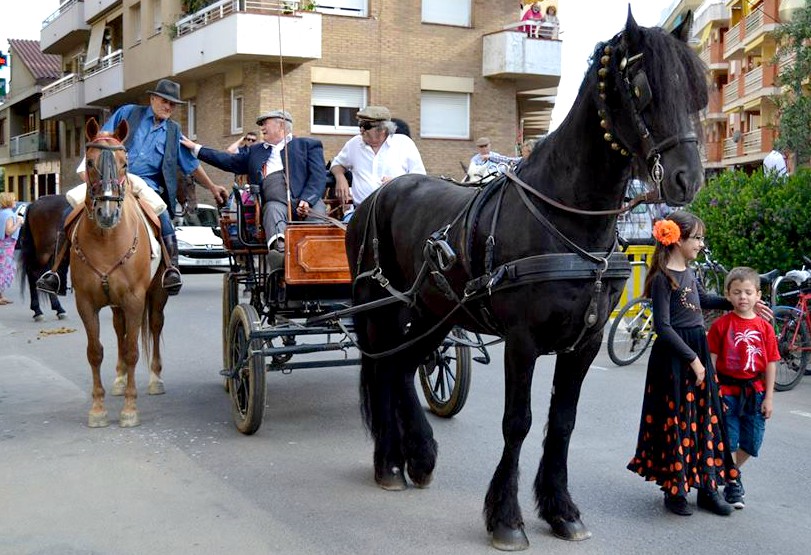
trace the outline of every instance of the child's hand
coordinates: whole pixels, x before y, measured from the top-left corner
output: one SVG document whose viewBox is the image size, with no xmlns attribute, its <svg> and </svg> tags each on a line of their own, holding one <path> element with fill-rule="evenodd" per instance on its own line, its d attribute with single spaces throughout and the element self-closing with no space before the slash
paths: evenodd
<svg viewBox="0 0 811 555">
<path fill-rule="evenodd" d="M 773 409 L 773 402 L 771 398 L 764 398 L 761 407 L 761 412 L 765 419 L 769 419 L 772 415 Z"/>
<path fill-rule="evenodd" d="M 696 385 L 701 385 L 705 378 L 706 372 L 705 368 L 698 357 L 690 363 L 691 367 L 696 376 Z"/>
</svg>

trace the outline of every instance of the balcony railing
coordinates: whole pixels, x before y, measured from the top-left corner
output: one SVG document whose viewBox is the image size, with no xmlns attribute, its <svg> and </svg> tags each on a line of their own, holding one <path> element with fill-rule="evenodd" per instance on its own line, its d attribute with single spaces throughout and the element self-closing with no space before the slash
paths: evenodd
<svg viewBox="0 0 811 555">
<path fill-rule="evenodd" d="M 724 57 L 728 58 L 739 49 L 742 47 L 742 38 L 743 28 L 741 24 L 739 24 L 734 27 L 731 27 L 725 35 L 724 42 Z"/>
<path fill-rule="evenodd" d="M 51 136 L 37 130 L 10 138 L 9 153 L 11 157 L 29 154 L 34 154 L 41 151 L 46 151 L 51 152 L 58 151 L 58 142 Z"/>
<path fill-rule="evenodd" d="M 744 76 L 744 94 L 747 95 L 754 93 L 763 88 L 763 66 L 761 65 L 748 72 Z"/>
<path fill-rule="evenodd" d="M 710 66 L 710 57 L 711 49 L 708 44 L 708 46 L 703 49 L 700 53 L 699 56 L 701 60 L 706 66 Z"/>
<path fill-rule="evenodd" d="M 738 147 L 738 143 L 732 138 L 725 138 L 723 144 L 723 158 L 732 158 L 737 156 Z"/>
<path fill-rule="evenodd" d="M 482 73 L 484 77 L 519 80 L 526 90 L 537 88 L 546 88 L 558 86 L 561 74 L 561 41 L 529 37 L 525 31 L 515 31 L 523 25 L 512 25 L 505 26 L 504 30 L 485 34 L 482 40 Z"/>
<path fill-rule="evenodd" d="M 256 0 L 221 0 L 203 9 L 178 20 L 176 24 L 177 32 L 177 37 L 181 37 L 199 28 L 220 20 L 235 13 L 248 13 L 262 15 L 275 15 L 292 14 L 298 11 L 301 3 L 296 1 Z"/>
<path fill-rule="evenodd" d="M 748 132 L 743 135 L 744 154 L 760 153 L 762 149 L 761 147 L 762 143 L 762 136 L 761 129 L 756 129 L 756 130 Z"/>
<path fill-rule="evenodd" d="M 763 26 L 765 22 L 765 16 L 758 8 L 745 17 L 745 37 L 753 37 L 758 29 Z"/>
<path fill-rule="evenodd" d="M 557 40 L 559 35 L 559 25 L 548 23 L 544 21 L 538 21 L 526 20 L 528 21 L 517 22 L 506 25 L 501 28 L 504 30 L 511 30 L 526 33 L 528 37 L 533 38 L 551 40 Z"/>
<path fill-rule="evenodd" d="M 84 77 L 86 79 L 110 68 L 121 64 L 123 60 L 123 51 L 119 49 L 99 59 L 98 63 L 87 71 L 85 73 Z"/>
<path fill-rule="evenodd" d="M 732 103 L 738 99 L 738 82 L 736 78 L 723 86 L 723 101 L 724 105 L 728 105 Z"/>
<path fill-rule="evenodd" d="M 54 95 L 71 87 L 80 81 L 79 75 L 71 73 L 52 83 L 42 88 L 42 93 L 43 99 Z"/>
</svg>

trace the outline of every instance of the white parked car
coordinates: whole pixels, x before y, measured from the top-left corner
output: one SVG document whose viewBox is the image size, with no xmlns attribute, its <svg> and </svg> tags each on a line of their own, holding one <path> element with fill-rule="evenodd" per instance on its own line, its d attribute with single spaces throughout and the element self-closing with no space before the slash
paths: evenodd
<svg viewBox="0 0 811 555">
<path fill-rule="evenodd" d="M 184 214 L 175 218 L 175 228 L 178 244 L 179 255 L 178 266 L 183 267 L 229 267 L 230 263 L 227 251 L 223 248 L 223 242 L 219 234 L 219 216 L 216 207 L 204 204 L 198 204 L 196 211 Z"/>
</svg>

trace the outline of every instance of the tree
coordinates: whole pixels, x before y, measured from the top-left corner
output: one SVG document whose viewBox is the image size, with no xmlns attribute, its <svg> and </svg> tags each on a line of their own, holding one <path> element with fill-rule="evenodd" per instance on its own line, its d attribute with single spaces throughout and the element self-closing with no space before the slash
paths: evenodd
<svg viewBox="0 0 811 555">
<path fill-rule="evenodd" d="M 811 73 L 811 4 L 807 1 L 804 7 L 797 9 L 790 21 L 782 23 L 774 33 L 780 47 L 778 57 L 794 54 L 794 62 L 781 68 L 777 82 L 784 87 L 784 92 L 775 98 L 780 113 L 778 126 L 779 132 L 775 145 L 777 149 L 786 149 L 794 153 L 796 161 L 808 161 L 811 156 L 811 91 L 809 91 L 808 80 Z"/>
</svg>

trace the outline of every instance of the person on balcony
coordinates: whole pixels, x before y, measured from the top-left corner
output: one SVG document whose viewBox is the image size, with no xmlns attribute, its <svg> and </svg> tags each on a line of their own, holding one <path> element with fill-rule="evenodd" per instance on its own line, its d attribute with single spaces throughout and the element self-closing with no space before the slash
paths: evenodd
<svg viewBox="0 0 811 555">
<path fill-rule="evenodd" d="M 535 1 L 523 15 L 521 21 L 530 21 L 534 23 L 533 25 L 526 25 L 518 29 L 531 37 L 538 37 L 538 26 L 546 20 L 541 9 L 541 2 Z"/>
</svg>

